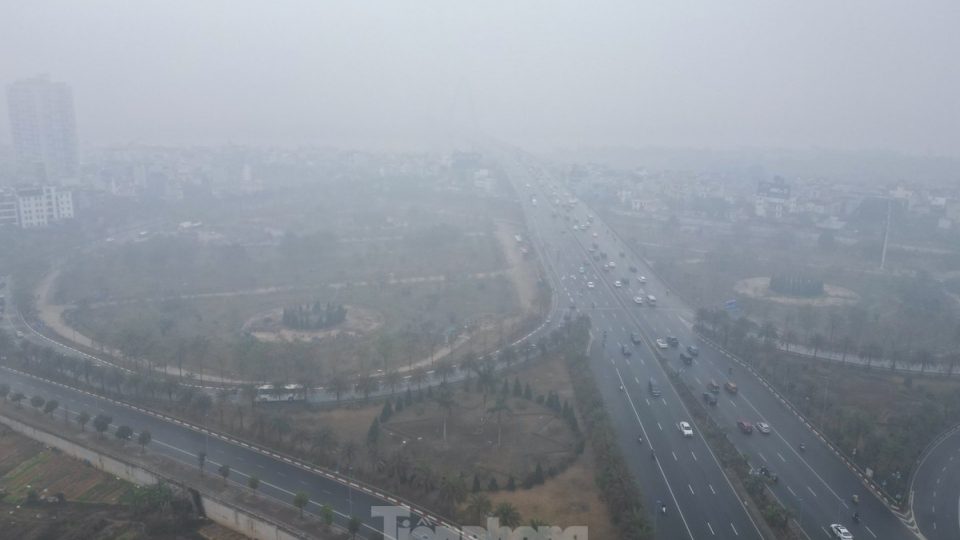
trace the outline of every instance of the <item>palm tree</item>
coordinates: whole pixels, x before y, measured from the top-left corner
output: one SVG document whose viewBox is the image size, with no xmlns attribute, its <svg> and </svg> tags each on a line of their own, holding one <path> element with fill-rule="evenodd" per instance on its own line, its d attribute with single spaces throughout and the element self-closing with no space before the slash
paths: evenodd
<svg viewBox="0 0 960 540">
<path fill-rule="evenodd" d="M 336 448 L 337 444 L 335 435 L 332 429 L 327 426 L 324 426 L 314 431 L 311 437 L 311 444 L 310 453 L 320 457 L 324 459 L 329 457 Z"/>
<path fill-rule="evenodd" d="M 371 376 L 367 372 L 359 376 L 354 386 L 355 392 L 363 394 L 364 398 L 369 398 L 369 395 L 379 390 L 379 381 Z"/>
<path fill-rule="evenodd" d="M 838 344 L 841 350 L 842 357 L 841 360 L 841 364 L 845 363 L 845 358 L 849 351 L 855 347 L 855 341 L 853 337 L 848 334 L 844 334 L 839 340 Z"/>
<path fill-rule="evenodd" d="M 501 502 L 494 507 L 492 514 L 498 518 L 500 527 L 501 526 L 512 528 L 519 526 L 522 522 L 522 516 L 514 505 L 508 502 Z"/>
<path fill-rule="evenodd" d="M 436 474 L 430 466 L 428 462 L 424 461 L 420 461 L 416 466 L 413 478 L 413 483 L 415 488 L 421 490 L 424 494 L 428 494 L 436 489 L 438 481 Z"/>
<path fill-rule="evenodd" d="M 434 371 L 434 376 L 439 379 L 444 383 L 446 383 L 448 378 L 452 376 L 456 373 L 456 367 L 448 358 L 438 363 Z"/>
<path fill-rule="evenodd" d="M 779 336 L 779 332 L 777 328 L 773 323 L 768 321 L 763 324 L 760 328 L 758 332 L 758 336 L 763 340 L 776 342 Z"/>
<path fill-rule="evenodd" d="M 883 356 L 883 348 L 878 342 L 871 342 L 864 345 L 860 350 L 858 357 L 866 362 L 866 366 L 869 370 L 873 361 L 881 359 Z"/>
<path fill-rule="evenodd" d="M 216 396 L 216 404 L 218 408 L 219 412 L 220 420 L 220 425 L 223 426 L 225 425 L 224 415 L 224 411 L 226 407 L 230 404 L 231 395 L 231 391 L 225 388 L 217 391 Z"/>
<path fill-rule="evenodd" d="M 452 413 L 455 403 L 452 390 L 445 386 L 441 386 L 434 398 L 442 412 L 443 424 L 443 441 L 446 442 L 446 422 L 448 414 Z"/>
<path fill-rule="evenodd" d="M 468 491 L 463 477 L 459 476 L 445 476 L 441 479 L 439 493 L 439 499 L 445 503 L 451 511 L 458 505 L 463 503 L 466 499 Z"/>
<path fill-rule="evenodd" d="M 501 446 L 501 412 L 509 412 L 512 410 L 507 402 L 508 400 L 507 396 L 498 396 L 495 405 L 487 410 L 488 413 L 497 413 L 498 437 L 498 446 Z"/>
<path fill-rule="evenodd" d="M 475 521 L 479 526 L 486 526 L 486 518 L 491 512 L 493 508 L 490 500 L 488 496 L 482 493 L 476 493 L 468 497 L 466 511 Z"/>
<path fill-rule="evenodd" d="M 813 350 L 813 358 L 817 360 L 818 353 L 823 349 L 827 342 L 825 337 L 819 332 L 815 332 L 810 336 L 809 345 Z"/>
<path fill-rule="evenodd" d="M 338 406 L 340 402 L 342 395 L 348 391 L 349 391 L 350 385 L 348 380 L 343 374 L 335 373 L 332 378 L 331 378 L 327 387 L 327 392 L 335 396 Z"/>
<path fill-rule="evenodd" d="M 798 337 L 796 333 L 791 330 L 786 330 L 782 335 L 780 339 L 780 343 L 784 350 L 789 353 L 789 348 L 791 344 L 797 343 Z"/>
<path fill-rule="evenodd" d="M 427 374 L 425 368 L 419 367 L 411 371 L 409 380 L 411 385 L 416 384 L 419 391 L 421 388 L 422 384 L 429 382 L 429 377 Z"/>
<path fill-rule="evenodd" d="M 392 395 L 396 393 L 396 389 L 400 387 L 403 380 L 403 378 L 397 370 L 391 370 L 384 375 L 384 386 L 390 389 Z"/>
<path fill-rule="evenodd" d="M 395 480 L 394 486 L 397 493 L 399 494 L 401 482 L 408 481 L 408 474 L 412 465 L 408 456 L 402 448 L 388 460 L 385 465 L 385 471 L 387 476 Z"/>
<path fill-rule="evenodd" d="M 914 365 L 918 365 L 921 370 L 921 376 L 925 371 L 926 369 L 935 365 L 936 363 L 936 359 L 932 353 L 927 348 L 921 348 L 916 351 L 913 360 Z"/>
</svg>

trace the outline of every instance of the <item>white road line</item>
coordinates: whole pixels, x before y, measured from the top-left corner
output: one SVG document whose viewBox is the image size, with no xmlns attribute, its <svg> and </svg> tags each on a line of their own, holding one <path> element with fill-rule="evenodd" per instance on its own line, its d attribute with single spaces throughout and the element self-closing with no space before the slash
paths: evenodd
<svg viewBox="0 0 960 540">
<path fill-rule="evenodd" d="M 712 484 L 708 484 L 708 486 L 712 494 L 716 495 L 716 493 L 713 487 L 712 488 Z"/>
<path fill-rule="evenodd" d="M 815 492 L 808 486 L 807 485 L 807 489 L 811 492 L 812 495 L 816 497 L 817 496 Z"/>
<path fill-rule="evenodd" d="M 697 461 L 698 461 L 698 460 L 694 452 L 691 451 L 691 454 L 694 460 Z"/>
<path fill-rule="evenodd" d="M 739 534 L 733 523 L 731 521 L 730 525 L 736 536 L 739 536 Z"/>
<path fill-rule="evenodd" d="M 786 462 L 785 458 L 778 452 L 777 454 L 780 459 L 784 462 Z"/>
<path fill-rule="evenodd" d="M 691 494 L 694 494 L 694 491 L 691 485 L 689 484 L 688 483 L 688 488 Z"/>
</svg>

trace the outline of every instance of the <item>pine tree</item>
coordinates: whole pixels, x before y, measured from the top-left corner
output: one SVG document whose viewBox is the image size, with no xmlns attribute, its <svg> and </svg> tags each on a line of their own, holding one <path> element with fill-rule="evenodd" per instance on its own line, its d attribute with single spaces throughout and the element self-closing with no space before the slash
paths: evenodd
<svg viewBox="0 0 960 540">
<path fill-rule="evenodd" d="M 371 446 L 377 445 L 379 437 L 380 427 L 379 419 L 375 417 L 368 431 L 367 438 L 367 444 Z"/>
<path fill-rule="evenodd" d="M 413 397 L 411 388 L 408 385 L 407 391 L 406 391 L 404 400 L 406 406 L 409 406 L 413 404 Z"/>
<path fill-rule="evenodd" d="M 388 397 L 385 401 L 380 417 L 380 422 L 385 423 L 389 420 L 393 413 L 393 408 L 392 408 L 390 399 Z"/>
<path fill-rule="evenodd" d="M 395 412 L 398 413 L 402 411 L 404 407 L 404 403 L 402 399 L 398 397 L 396 401 Z"/>
<path fill-rule="evenodd" d="M 491 492 L 495 492 L 499 491 L 499 486 L 497 482 L 496 477 L 492 476 L 491 475 L 490 482 L 489 481 L 488 486 L 487 490 Z"/>
<path fill-rule="evenodd" d="M 532 400 L 533 398 L 532 389 L 529 383 L 526 383 L 524 390 L 524 392 L 523 397 L 528 400 Z"/>
<path fill-rule="evenodd" d="M 516 377 L 514 382 L 513 389 L 513 396 L 516 397 L 522 397 L 523 390 L 519 380 L 519 377 Z"/>
<path fill-rule="evenodd" d="M 472 489 L 472 493 L 479 493 L 481 490 L 481 486 L 479 478 L 477 473 L 475 473 L 473 483 Z"/>
<path fill-rule="evenodd" d="M 514 478 L 511 473 L 508 479 L 506 489 L 511 492 L 516 490 L 516 482 Z"/>
<path fill-rule="evenodd" d="M 543 470 L 541 465 L 538 460 L 535 471 L 533 475 L 533 481 L 535 485 L 541 485 L 545 483 L 545 478 Z"/>
<path fill-rule="evenodd" d="M 509 383 L 505 378 L 501 389 L 501 394 L 505 396 L 509 395 L 510 391 L 510 387 Z"/>
</svg>

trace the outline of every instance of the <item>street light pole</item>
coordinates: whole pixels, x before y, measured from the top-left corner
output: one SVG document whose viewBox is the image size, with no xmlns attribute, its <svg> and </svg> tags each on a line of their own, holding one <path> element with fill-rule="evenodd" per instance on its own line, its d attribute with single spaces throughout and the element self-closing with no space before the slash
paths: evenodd
<svg viewBox="0 0 960 540">
<path fill-rule="evenodd" d="M 348 466 L 348 486 L 349 508 L 349 512 L 351 518 L 353 516 L 352 507 L 352 477 L 353 465 Z"/>
<path fill-rule="evenodd" d="M 798 525 L 802 530 L 802 513 L 803 507 L 802 505 L 803 499 L 798 497 L 799 507 L 799 514 Z"/>
<path fill-rule="evenodd" d="M 846 501 L 844 499 L 840 498 L 838 501 L 837 524 L 840 520 L 841 505 Z"/>
</svg>

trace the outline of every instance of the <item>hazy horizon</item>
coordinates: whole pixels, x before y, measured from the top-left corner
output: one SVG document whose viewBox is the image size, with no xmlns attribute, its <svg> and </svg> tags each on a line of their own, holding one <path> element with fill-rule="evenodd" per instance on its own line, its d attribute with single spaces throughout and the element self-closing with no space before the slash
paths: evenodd
<svg viewBox="0 0 960 540">
<path fill-rule="evenodd" d="M 616 146 L 730 149 L 743 147 L 799 149 L 888 150 L 917 155 L 960 156 L 960 77 L 953 56 L 960 47 L 960 36 L 954 30 L 960 3 L 944 1 L 914 3 L 814 1 L 799 5 L 747 2 L 733 4 L 608 2 L 587 6 L 569 2 L 453 4 L 446 2 L 320 4 L 289 1 L 278 6 L 248 2 L 31 2 L 19 0 L 0 6 L 0 47 L 14 52 L 0 67 L 2 86 L 42 73 L 72 86 L 82 147 L 124 143 L 284 145 L 314 144 L 395 148 L 443 145 L 454 131 L 471 128 L 531 148 Z M 10 143 L 9 119 L 5 105 L 0 112 L 0 143 Z"/>
</svg>

